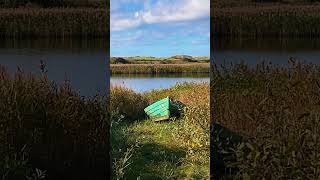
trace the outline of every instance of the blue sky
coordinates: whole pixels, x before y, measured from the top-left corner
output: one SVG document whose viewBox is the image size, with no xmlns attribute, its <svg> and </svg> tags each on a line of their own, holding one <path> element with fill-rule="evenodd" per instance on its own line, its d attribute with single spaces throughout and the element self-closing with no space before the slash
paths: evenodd
<svg viewBox="0 0 320 180">
<path fill-rule="evenodd" d="M 166 57 L 179 54 L 198 56 L 210 56 L 210 0 L 111 0 L 110 7 L 111 11 L 111 23 L 110 56 L 145 56 Z"/>
</svg>

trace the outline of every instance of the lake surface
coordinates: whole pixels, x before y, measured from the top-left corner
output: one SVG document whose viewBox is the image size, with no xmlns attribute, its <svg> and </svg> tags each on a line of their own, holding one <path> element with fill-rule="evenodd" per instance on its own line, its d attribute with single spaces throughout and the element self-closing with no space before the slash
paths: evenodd
<svg viewBox="0 0 320 180">
<path fill-rule="evenodd" d="M 8 71 L 12 74 L 20 67 L 23 71 L 38 75 L 41 73 L 39 65 L 41 59 L 45 63 L 49 79 L 55 81 L 59 84 L 63 82 L 65 79 L 70 80 L 72 87 L 80 93 L 80 95 L 87 96 L 93 96 L 98 92 L 102 94 L 106 94 L 109 88 L 108 59 L 107 43 L 102 39 L 64 39 L 66 40 L 58 39 L 33 39 L 15 40 L 9 39 L 11 40 L 1 40 L 0 51 L 0 64 L 7 67 Z"/>
<path fill-rule="evenodd" d="M 214 41 L 212 56 L 213 61 L 219 64 L 225 62 L 238 62 L 242 61 L 246 62 L 250 64 L 255 64 L 264 61 L 272 62 L 274 64 L 285 65 L 290 58 L 294 58 L 300 61 L 310 63 L 320 63 L 320 39 L 281 39 L 267 38 L 255 40 L 251 39 L 223 39 L 221 38 Z"/>
<path fill-rule="evenodd" d="M 178 75 L 160 75 L 156 76 L 148 75 L 115 75 L 117 76 L 112 75 L 110 80 L 111 84 L 124 86 L 134 90 L 135 91 L 141 93 L 149 91 L 156 89 L 162 89 L 169 88 L 177 84 L 177 83 L 190 82 L 194 82 L 198 83 L 209 82 L 209 75 L 190 75 L 186 76 Z"/>
</svg>

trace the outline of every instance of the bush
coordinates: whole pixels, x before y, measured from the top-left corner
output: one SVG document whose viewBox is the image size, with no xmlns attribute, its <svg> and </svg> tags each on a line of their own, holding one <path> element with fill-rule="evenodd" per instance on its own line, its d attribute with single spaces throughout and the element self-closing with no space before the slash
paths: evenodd
<svg viewBox="0 0 320 180">
<path fill-rule="evenodd" d="M 141 119 L 145 117 L 144 109 L 148 104 L 147 105 L 147 100 L 140 94 L 136 93 L 132 90 L 131 89 L 119 86 L 111 86 L 110 95 L 110 106 L 112 114 L 116 114 L 120 116 L 122 115 L 126 119 L 129 121 L 133 121 Z"/>
</svg>

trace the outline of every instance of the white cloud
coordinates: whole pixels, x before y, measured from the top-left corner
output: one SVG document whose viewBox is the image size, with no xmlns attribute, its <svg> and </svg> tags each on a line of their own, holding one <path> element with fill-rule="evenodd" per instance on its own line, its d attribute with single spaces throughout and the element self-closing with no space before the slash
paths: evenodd
<svg viewBox="0 0 320 180">
<path fill-rule="evenodd" d="M 131 32 L 132 33 L 127 33 L 124 35 L 117 35 L 113 37 L 112 38 L 111 44 L 114 45 L 120 45 L 127 44 L 135 42 L 135 41 L 140 39 L 143 38 L 144 34 L 144 32 L 140 30 L 139 31 Z"/>
<path fill-rule="evenodd" d="M 141 24 L 141 20 L 134 18 L 113 18 L 110 20 L 111 26 L 111 31 L 118 31 L 130 28 L 136 27 L 140 25 Z"/>
<path fill-rule="evenodd" d="M 151 5 L 149 1 L 144 1 L 144 9 L 130 14 L 126 13 L 120 12 L 118 6 L 115 11 L 111 11 L 111 31 L 118 31 L 126 29 L 131 28 L 137 27 L 144 24 L 167 23 L 178 22 L 186 22 L 196 20 L 201 18 L 210 16 L 210 0 L 159 0 L 155 3 Z M 114 0 L 112 1 L 118 1 Z M 119 6 L 119 4 L 116 5 Z"/>
<path fill-rule="evenodd" d="M 209 16 L 210 11 L 209 0 L 176 0 L 176 3 L 172 4 L 168 2 L 164 1 L 160 1 L 153 7 L 149 9 L 144 11 L 141 15 L 143 21 L 149 24 L 153 23 L 170 22 L 177 22 L 194 20 L 200 18 L 204 17 Z"/>
</svg>

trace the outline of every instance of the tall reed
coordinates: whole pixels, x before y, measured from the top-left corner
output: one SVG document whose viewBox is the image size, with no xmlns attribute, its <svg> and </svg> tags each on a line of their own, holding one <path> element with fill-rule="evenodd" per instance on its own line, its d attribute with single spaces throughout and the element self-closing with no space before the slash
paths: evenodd
<svg viewBox="0 0 320 180">
<path fill-rule="evenodd" d="M 292 37 L 296 38 L 307 37 L 320 37 L 320 26 L 318 22 L 320 21 L 320 16 L 319 14 L 320 6 L 304 5 L 275 5 L 273 6 L 260 6 L 256 7 L 252 6 L 244 7 L 222 8 L 216 9 L 212 12 L 212 20 L 214 23 L 213 30 L 214 36 L 219 37 L 223 36 L 228 37 L 252 37 L 256 38 L 267 37 Z"/>
<path fill-rule="evenodd" d="M 197 73 L 201 74 L 201 73 L 205 74 L 209 74 L 210 70 L 210 66 L 209 63 L 190 63 L 188 64 L 111 64 L 110 67 L 111 74 L 171 74 L 176 73 L 180 74 Z"/>
<path fill-rule="evenodd" d="M 107 109 L 107 98 L 99 96 L 87 99 L 77 94 L 67 82 L 61 86 L 56 85 L 45 77 L 36 77 L 18 70 L 13 77 L 8 74 L 4 67 L 0 67 L 0 159 L 5 160 L 0 162 L 0 174 L 6 174 L 5 179 L 23 179 L 32 176 L 31 172 L 36 170 L 36 168 L 46 172 L 46 179 L 67 179 L 71 178 L 88 179 L 106 176 L 109 167 L 108 144 L 108 139 L 109 117 Z"/>
<path fill-rule="evenodd" d="M 16 38 L 37 37 L 107 37 L 109 30 L 109 21 L 108 10 L 100 8 L 50 8 L 46 9 L 42 8 L 11 8 L 9 9 L 0 9 L 0 37 L 3 38 L 12 37 Z"/>
<path fill-rule="evenodd" d="M 214 68 L 212 75 L 211 90 L 211 108 L 213 123 L 218 123 L 243 136 L 244 141 L 232 149 L 223 149 L 233 155 L 234 161 L 225 161 L 226 167 L 235 167 L 238 169 L 237 174 L 232 178 L 239 179 L 245 178 L 266 179 L 320 179 L 319 152 L 319 136 L 320 126 L 318 121 L 319 117 L 320 87 L 319 65 L 300 63 L 291 59 L 287 67 L 282 67 L 266 63 L 259 64 L 255 66 L 251 66 L 246 64 L 238 64 L 227 67 Z M 211 145 L 222 143 L 213 140 Z"/>
<path fill-rule="evenodd" d="M 0 7 L 10 8 L 21 7 L 42 7 L 46 8 L 53 7 L 97 7 L 106 8 L 107 6 L 107 1 L 97 0 L 79 0 L 75 1 L 71 0 L 49 0 L 51 1 L 45 0 L 0 0 Z"/>
</svg>

